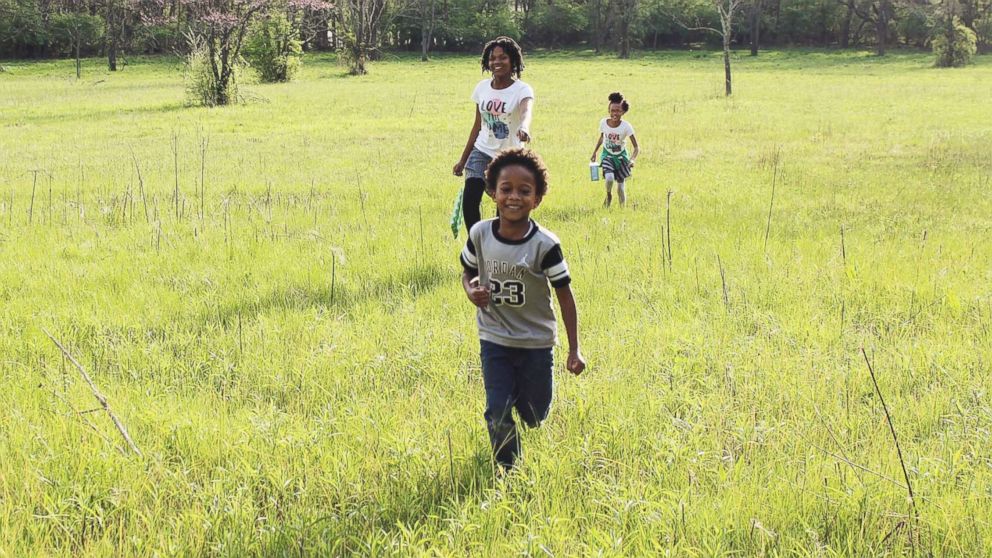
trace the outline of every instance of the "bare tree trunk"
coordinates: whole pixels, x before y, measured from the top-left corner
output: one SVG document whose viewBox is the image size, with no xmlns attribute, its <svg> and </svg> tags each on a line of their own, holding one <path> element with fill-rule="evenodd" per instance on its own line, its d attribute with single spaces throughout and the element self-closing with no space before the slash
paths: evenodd
<svg viewBox="0 0 992 558">
<path fill-rule="evenodd" d="M 631 10 L 633 2 L 624 1 L 620 2 L 621 8 L 619 26 L 619 33 L 618 56 L 622 59 L 629 59 L 631 50 L 630 30 L 632 15 Z"/>
<path fill-rule="evenodd" d="M 594 53 L 597 55 L 601 53 L 601 43 L 602 13 L 601 0 L 595 0 L 595 10 L 593 30 L 594 36 L 593 38 L 594 42 Z"/>
<path fill-rule="evenodd" d="M 178 45 L 182 44 L 182 39 L 183 35 L 182 33 L 181 2 L 178 0 L 174 0 L 174 12 L 176 23 L 174 41 L 175 44 Z"/>
<path fill-rule="evenodd" d="M 876 21 L 876 51 L 878 56 L 884 56 L 886 52 L 888 24 L 890 12 L 890 0 L 881 0 L 877 8 Z"/>
<path fill-rule="evenodd" d="M 745 0 L 713 0 L 713 4 L 719 15 L 721 27 L 719 30 L 708 26 L 697 26 L 691 27 L 683 23 L 676 18 L 676 23 L 688 31 L 706 31 L 720 36 L 722 40 L 724 68 L 725 74 L 725 96 L 730 96 L 732 92 L 731 53 L 730 47 L 733 35 L 733 20 L 737 11 Z"/>
<path fill-rule="evenodd" d="M 118 23 L 115 18 L 114 7 L 113 3 L 108 3 L 106 10 L 107 16 L 106 27 L 107 25 L 107 43 L 108 71 L 117 71 L 117 56 L 118 28 Z"/>
<path fill-rule="evenodd" d="M 632 48 L 631 29 L 633 22 L 637 16 L 638 4 L 638 0 L 617 0 L 617 10 L 619 19 L 618 24 L 619 29 L 618 32 L 619 37 L 618 52 L 619 58 L 626 59 L 630 57 Z"/>
<path fill-rule="evenodd" d="M 759 49 L 759 40 L 762 4 L 762 0 L 752 0 L 750 16 L 750 31 L 751 37 L 750 52 L 751 56 L 757 56 Z"/>
<path fill-rule="evenodd" d="M 75 53 L 76 71 L 76 75 L 77 79 L 81 79 L 81 71 L 80 48 L 80 44 L 81 40 L 79 36 L 77 36 L 75 42 Z"/>
<path fill-rule="evenodd" d="M 328 50 L 329 46 L 328 34 L 329 32 L 327 19 L 321 18 L 319 22 L 316 26 L 316 33 L 314 41 L 315 47 L 319 50 Z"/>
<path fill-rule="evenodd" d="M 844 18 L 842 24 L 840 42 L 840 47 L 845 49 L 849 47 L 850 43 L 851 24 L 854 13 L 853 6 L 849 3 L 847 6 L 847 10 Z"/>
<path fill-rule="evenodd" d="M 732 82 L 730 56 L 730 43 L 731 35 L 729 30 L 725 30 L 723 36 L 723 55 L 725 74 L 725 96 L 730 96 L 732 93 Z"/>
<path fill-rule="evenodd" d="M 725 96 L 730 96 L 732 93 L 732 82 L 730 56 L 730 47 L 733 31 L 733 20 L 736 10 L 741 6 L 741 0 L 726 0 L 725 4 L 721 3 L 716 5 L 720 17 L 722 33 L 721 32 L 723 46 L 725 77 Z"/>
<path fill-rule="evenodd" d="M 430 3 L 429 13 L 421 4 L 422 11 L 421 16 L 421 60 L 425 62 L 428 61 L 429 50 L 433 39 L 433 31 L 435 26 L 436 16 L 436 4 L 435 0 L 422 0 Z"/>
</svg>

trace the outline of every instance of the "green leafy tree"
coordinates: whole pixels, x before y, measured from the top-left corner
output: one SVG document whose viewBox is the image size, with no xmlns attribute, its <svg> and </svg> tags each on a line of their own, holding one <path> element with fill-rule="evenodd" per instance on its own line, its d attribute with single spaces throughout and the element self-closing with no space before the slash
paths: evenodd
<svg viewBox="0 0 992 558">
<path fill-rule="evenodd" d="M 56 14 L 51 20 L 52 36 L 75 56 L 76 74 L 77 79 L 81 77 L 81 49 L 97 46 L 103 37 L 104 25 L 102 17 L 71 11 L 63 13 Z"/>
<path fill-rule="evenodd" d="M 526 40 L 531 44 L 542 45 L 553 47 L 569 44 L 575 44 L 581 41 L 588 26 L 588 20 L 583 6 L 574 2 L 557 2 L 555 3 L 541 3 L 533 8 L 524 31 Z"/>
<path fill-rule="evenodd" d="M 617 28 L 618 54 L 619 58 L 626 59 L 630 57 L 635 29 L 636 24 L 638 20 L 641 4 L 641 0 L 613 0 L 612 5 L 617 14 L 615 22 Z"/>
<path fill-rule="evenodd" d="M 298 70 L 302 61 L 302 46 L 298 32 L 283 13 L 276 12 L 256 21 L 250 31 L 244 50 L 245 57 L 250 65 L 259 75 L 261 81 L 270 83 L 290 81 Z"/>
<path fill-rule="evenodd" d="M 520 26 L 507 2 L 487 0 L 451 0 L 446 23 L 438 36 L 443 36 L 446 44 L 456 50 L 480 51 L 485 42 L 503 34 L 519 41 L 523 34 Z"/>
<path fill-rule="evenodd" d="M 0 0 L 0 56 L 35 56 L 43 53 L 51 40 L 50 31 L 45 22 L 47 15 L 42 10 L 38 2 L 34 0 Z"/>
<path fill-rule="evenodd" d="M 974 29 L 976 33 L 977 45 L 980 52 L 987 52 L 992 51 L 992 12 L 974 21 Z"/>
</svg>

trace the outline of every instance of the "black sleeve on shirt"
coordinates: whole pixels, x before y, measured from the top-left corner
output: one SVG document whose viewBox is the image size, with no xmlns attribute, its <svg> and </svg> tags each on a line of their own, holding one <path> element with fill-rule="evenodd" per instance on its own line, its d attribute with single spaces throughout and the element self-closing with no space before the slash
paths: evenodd
<svg viewBox="0 0 992 558">
<path fill-rule="evenodd" d="M 557 244 L 547 252 L 541 262 L 541 270 L 547 270 L 554 266 L 561 264 L 564 260 L 563 252 L 559 244 Z M 569 273 L 563 275 L 554 279 L 549 278 L 552 287 L 556 288 L 561 288 L 570 284 L 571 280 Z"/>
<path fill-rule="evenodd" d="M 473 277 L 478 276 L 478 268 L 472 265 L 466 261 L 464 253 L 459 255 L 459 259 L 465 271 L 466 271 Z M 470 237 L 467 241 L 465 249 L 473 256 L 477 254 L 475 247 Z"/>
<path fill-rule="evenodd" d="M 556 244 L 553 248 L 548 251 L 541 262 L 541 269 L 545 270 L 564 261 L 564 256 L 560 244 Z"/>
</svg>

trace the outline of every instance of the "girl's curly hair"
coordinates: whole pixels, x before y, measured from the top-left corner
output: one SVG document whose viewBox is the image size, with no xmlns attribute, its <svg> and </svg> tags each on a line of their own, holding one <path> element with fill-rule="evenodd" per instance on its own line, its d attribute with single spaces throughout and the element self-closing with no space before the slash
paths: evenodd
<svg viewBox="0 0 992 558">
<path fill-rule="evenodd" d="M 621 92 L 614 92 L 609 95 L 609 103 L 612 104 L 616 103 L 620 104 L 623 111 L 625 113 L 629 110 L 630 106 L 623 96 Z"/>
<path fill-rule="evenodd" d="M 521 47 L 512 38 L 505 36 L 500 36 L 486 43 L 483 51 L 481 61 L 481 66 L 483 71 L 491 71 L 489 67 L 489 58 L 492 51 L 495 47 L 501 47 L 506 54 L 510 57 L 512 73 L 519 78 L 524 68 L 523 56 Z"/>
<path fill-rule="evenodd" d="M 501 152 L 489 163 L 486 172 L 486 190 L 491 196 L 495 193 L 499 176 L 503 168 L 513 165 L 522 166 L 533 174 L 537 196 L 542 197 L 546 194 L 549 188 L 548 168 L 537 153 L 526 148 L 521 147 L 508 149 Z"/>
</svg>

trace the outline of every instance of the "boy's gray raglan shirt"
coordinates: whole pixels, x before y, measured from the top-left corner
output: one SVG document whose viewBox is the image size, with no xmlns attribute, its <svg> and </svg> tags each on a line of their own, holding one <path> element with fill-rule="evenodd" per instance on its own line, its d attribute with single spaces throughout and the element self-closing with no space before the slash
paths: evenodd
<svg viewBox="0 0 992 558">
<path fill-rule="evenodd" d="M 498 234 L 498 219 L 483 220 L 472 227 L 468 240 L 461 254 L 462 266 L 471 273 L 477 273 L 481 284 L 489 284 L 491 289 L 490 303 L 487 308 L 477 310 L 477 320 L 480 339 L 508 347 L 527 348 L 552 348 L 557 340 L 557 322 L 552 306 L 550 286 L 563 287 L 570 283 L 568 268 L 563 256 L 559 240 L 554 234 L 531 221 L 531 229 L 522 240 L 507 240 Z"/>
</svg>

